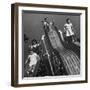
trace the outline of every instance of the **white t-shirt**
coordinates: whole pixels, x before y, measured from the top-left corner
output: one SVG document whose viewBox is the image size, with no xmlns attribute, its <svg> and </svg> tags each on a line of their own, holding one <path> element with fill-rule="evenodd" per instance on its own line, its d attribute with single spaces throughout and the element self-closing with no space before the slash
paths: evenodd
<svg viewBox="0 0 90 90">
<path fill-rule="evenodd" d="M 36 53 L 32 53 L 34 54 L 28 56 L 28 57 L 30 60 L 29 66 L 31 67 L 32 65 L 36 65 L 39 58 L 37 57 L 39 57 Z"/>
<path fill-rule="evenodd" d="M 72 30 L 72 23 L 67 24 L 69 23 L 67 23 L 63 26 L 65 27 L 66 35 L 66 36 L 70 36 L 75 34 L 74 33 Z"/>
</svg>

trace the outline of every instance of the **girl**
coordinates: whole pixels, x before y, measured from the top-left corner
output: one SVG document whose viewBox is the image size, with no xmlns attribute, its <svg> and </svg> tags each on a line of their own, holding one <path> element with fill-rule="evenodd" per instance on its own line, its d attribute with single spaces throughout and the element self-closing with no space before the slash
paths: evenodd
<svg viewBox="0 0 90 90">
<path fill-rule="evenodd" d="M 67 17 L 66 22 L 64 26 L 64 30 L 66 35 L 64 36 L 66 36 L 66 40 L 69 44 L 70 43 L 74 42 L 74 37 L 73 26 L 69 18 L 68 19 Z"/>
<path fill-rule="evenodd" d="M 34 70 L 35 72 L 36 65 L 40 59 L 39 55 L 36 55 L 38 54 L 32 51 L 34 50 L 30 50 L 30 54 L 29 54 L 27 59 L 25 63 L 25 64 L 27 67 L 26 71 L 28 75 L 29 75 L 33 76 Z"/>
</svg>

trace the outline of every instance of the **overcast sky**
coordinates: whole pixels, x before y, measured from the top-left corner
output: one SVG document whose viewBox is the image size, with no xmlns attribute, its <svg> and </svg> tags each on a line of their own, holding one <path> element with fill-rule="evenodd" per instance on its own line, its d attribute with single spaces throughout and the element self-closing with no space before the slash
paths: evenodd
<svg viewBox="0 0 90 90">
<path fill-rule="evenodd" d="M 43 34 L 44 34 L 41 21 L 46 17 L 50 18 L 47 20 L 50 21 L 54 20 L 56 25 L 58 28 L 59 29 L 63 31 L 63 27 L 66 21 L 66 18 L 70 18 L 72 23 L 74 27 L 74 31 L 79 39 L 80 35 L 80 15 L 70 15 L 66 14 L 62 15 L 62 14 L 57 15 L 53 14 L 55 15 L 51 14 L 42 14 L 38 13 L 40 14 L 34 13 L 25 12 L 23 13 L 22 14 L 22 24 L 23 32 L 28 36 L 30 41 L 33 39 L 35 39 L 40 40 L 40 39 L 42 35 Z"/>
</svg>

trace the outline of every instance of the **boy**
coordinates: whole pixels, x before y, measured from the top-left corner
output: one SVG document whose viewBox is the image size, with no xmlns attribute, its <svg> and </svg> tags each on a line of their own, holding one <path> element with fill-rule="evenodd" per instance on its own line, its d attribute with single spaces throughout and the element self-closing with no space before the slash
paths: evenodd
<svg viewBox="0 0 90 90">
<path fill-rule="evenodd" d="M 66 40 L 69 44 L 70 43 L 74 42 L 74 37 L 73 26 L 69 18 L 68 19 L 67 17 L 66 22 L 64 26 L 64 30 L 66 35 L 64 36 L 66 36 Z"/>
</svg>

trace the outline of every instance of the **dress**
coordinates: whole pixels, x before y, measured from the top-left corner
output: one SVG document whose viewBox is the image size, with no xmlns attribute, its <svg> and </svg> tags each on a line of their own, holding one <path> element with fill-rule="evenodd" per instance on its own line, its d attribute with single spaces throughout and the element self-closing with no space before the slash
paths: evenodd
<svg viewBox="0 0 90 90">
<path fill-rule="evenodd" d="M 69 36 L 75 35 L 74 34 L 74 32 L 72 30 L 72 23 L 67 24 L 69 23 L 67 23 L 64 25 L 67 38 Z"/>
<path fill-rule="evenodd" d="M 29 65 L 30 67 L 37 64 L 38 59 L 36 58 L 38 57 L 36 53 L 32 53 L 34 54 L 28 56 L 29 59 L 30 57 L 30 61 Z"/>
</svg>

